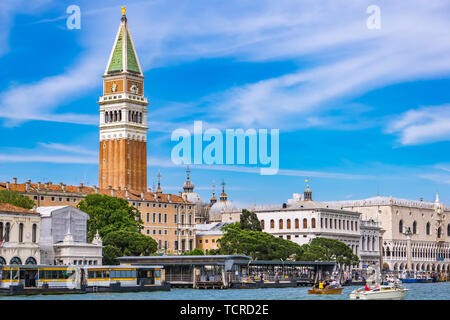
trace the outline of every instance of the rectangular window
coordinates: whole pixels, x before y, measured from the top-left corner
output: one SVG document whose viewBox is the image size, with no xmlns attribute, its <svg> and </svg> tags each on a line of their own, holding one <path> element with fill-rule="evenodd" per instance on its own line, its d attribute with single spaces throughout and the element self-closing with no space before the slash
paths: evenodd
<svg viewBox="0 0 450 320">
<path fill-rule="evenodd" d="M 164 214 L 164 223 L 167 223 L 167 214 Z"/>
<path fill-rule="evenodd" d="M 153 213 L 153 223 L 156 223 L 156 213 Z"/>
<path fill-rule="evenodd" d="M 43 196 L 41 196 L 41 201 L 44 201 L 45 197 Z"/>
</svg>

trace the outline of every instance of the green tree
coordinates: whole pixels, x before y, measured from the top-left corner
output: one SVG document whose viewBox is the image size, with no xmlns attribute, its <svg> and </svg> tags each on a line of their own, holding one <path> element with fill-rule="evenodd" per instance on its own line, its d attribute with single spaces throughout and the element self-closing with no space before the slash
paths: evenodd
<svg viewBox="0 0 450 320">
<path fill-rule="evenodd" d="M 103 239 L 103 244 L 106 246 L 110 246 L 118 249 L 120 251 L 115 251 L 114 254 L 118 253 L 122 256 L 146 256 L 151 255 L 155 253 L 157 249 L 157 242 L 152 238 L 139 233 L 134 231 L 124 230 L 120 230 L 109 232 Z"/>
<path fill-rule="evenodd" d="M 204 254 L 203 250 L 202 250 L 198 248 L 193 249 L 195 250 L 185 252 L 181 255 L 204 255 Z"/>
<path fill-rule="evenodd" d="M 317 238 L 312 239 L 310 243 L 302 246 L 303 250 L 303 253 L 300 258 L 301 260 L 320 261 L 332 261 L 337 263 L 340 269 L 344 265 L 351 266 L 359 264 L 359 259 L 357 255 L 353 254 L 352 250 L 344 243 L 340 241 L 333 239 L 317 237 Z"/>
<path fill-rule="evenodd" d="M 254 259 L 263 260 L 281 260 L 292 259 L 302 254 L 302 248 L 297 244 L 288 240 L 276 237 L 264 232 L 251 230 L 242 228 L 240 223 L 235 223 L 223 227 L 224 234 L 221 239 L 218 240 L 220 247 L 218 250 L 218 254 L 241 254 L 250 256 Z"/>
<path fill-rule="evenodd" d="M 119 248 L 109 245 L 107 245 L 103 247 L 102 251 L 103 257 L 102 261 L 103 265 L 116 265 L 120 263 L 115 259 L 118 257 L 122 256 L 122 254 Z"/>
<path fill-rule="evenodd" d="M 18 192 L 9 190 L 0 190 L 0 203 L 7 203 L 20 207 L 27 209 L 31 209 L 36 205 L 33 200 L 32 200 L 26 196 L 22 195 Z"/>
<path fill-rule="evenodd" d="M 79 209 L 89 214 L 89 219 L 87 225 L 87 230 L 88 240 L 91 241 L 98 230 L 100 236 L 103 240 L 110 232 L 117 231 L 129 231 L 138 233 L 142 227 L 142 222 L 139 211 L 133 207 L 124 199 L 97 194 L 92 194 L 88 196 L 77 205 Z"/>
<path fill-rule="evenodd" d="M 242 229 L 246 229 L 256 231 L 262 231 L 261 224 L 255 213 L 247 210 L 243 208 L 240 218 L 240 224 Z"/>
</svg>

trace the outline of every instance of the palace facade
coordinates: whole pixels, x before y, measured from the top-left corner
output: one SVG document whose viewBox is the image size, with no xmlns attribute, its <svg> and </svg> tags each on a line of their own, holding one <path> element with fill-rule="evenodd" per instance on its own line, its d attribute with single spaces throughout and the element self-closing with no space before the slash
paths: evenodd
<svg viewBox="0 0 450 320">
<path fill-rule="evenodd" d="M 435 202 L 418 201 L 388 197 L 376 197 L 360 200 L 327 202 L 328 206 L 361 213 L 362 217 L 379 221 L 385 232 L 383 236 L 382 251 L 383 269 L 388 270 L 408 270 L 450 273 L 450 208 L 439 201 L 439 196 L 437 193 Z M 370 238 L 366 237 L 366 241 L 370 244 Z"/>
</svg>

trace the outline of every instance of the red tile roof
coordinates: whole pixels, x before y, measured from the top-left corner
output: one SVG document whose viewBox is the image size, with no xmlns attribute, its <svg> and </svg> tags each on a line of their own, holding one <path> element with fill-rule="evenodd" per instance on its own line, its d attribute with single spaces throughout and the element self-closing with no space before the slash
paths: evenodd
<svg viewBox="0 0 450 320">
<path fill-rule="evenodd" d="M 78 194 L 84 197 L 85 195 L 97 193 L 97 189 L 99 194 L 107 195 L 111 196 L 113 192 L 109 189 L 98 189 L 93 187 L 83 186 L 74 186 L 61 184 L 43 183 L 38 184 L 36 183 L 29 183 L 27 192 L 27 183 L 17 184 L 9 183 L 9 190 L 16 191 L 22 193 L 37 193 L 35 192 L 51 194 L 53 192 Z M 143 192 L 143 200 L 141 192 L 130 190 L 128 192 L 128 197 L 126 197 L 126 191 L 123 189 L 119 190 L 114 190 L 114 196 L 128 200 L 159 202 L 169 202 L 169 195 L 170 197 L 170 202 L 175 203 L 190 203 L 178 195 L 161 193 L 147 192 Z M 0 190 L 4 190 L 7 189 L 7 184 L 3 182 L 0 182 Z"/>
<path fill-rule="evenodd" d="M 15 206 L 11 204 L 7 203 L 0 203 L 0 212 L 5 212 L 24 213 L 30 213 L 39 214 L 38 212 L 31 210 Z"/>
</svg>

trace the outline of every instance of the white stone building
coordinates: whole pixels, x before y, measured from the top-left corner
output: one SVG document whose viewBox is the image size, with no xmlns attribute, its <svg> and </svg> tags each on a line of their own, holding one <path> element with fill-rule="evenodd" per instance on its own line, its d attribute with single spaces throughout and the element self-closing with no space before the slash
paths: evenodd
<svg viewBox="0 0 450 320">
<path fill-rule="evenodd" d="M 0 265 L 9 264 L 40 264 L 39 238 L 40 226 L 40 220 L 39 213 L 35 211 L 17 207 L 7 203 L 0 203 Z"/>
<path fill-rule="evenodd" d="M 347 210 L 330 206 L 329 203 L 313 201 L 309 185 L 303 194 L 293 194 L 293 198 L 283 205 L 267 205 L 250 207 L 246 209 L 255 212 L 262 225 L 262 231 L 292 241 L 301 245 L 309 243 L 315 237 L 329 238 L 341 241 L 350 247 L 360 260 L 360 267 L 381 263 L 380 243 L 383 231 L 379 222 L 372 220 L 367 221 L 362 219 L 361 214 L 355 210 Z M 241 210 L 235 210 L 231 212 L 224 212 L 221 216 L 223 222 L 236 222 L 240 221 Z"/>
<path fill-rule="evenodd" d="M 382 251 L 383 268 L 391 270 L 408 270 L 450 273 L 450 207 L 444 205 L 439 201 L 439 197 L 437 194 L 435 202 L 418 201 L 388 197 L 376 197 L 360 200 L 327 202 L 328 206 L 341 209 L 360 212 L 364 219 L 373 219 L 379 221 L 385 232 L 383 236 Z"/>
<path fill-rule="evenodd" d="M 87 221 L 89 218 L 88 214 L 78 209 L 71 206 L 57 206 L 55 207 L 39 207 L 35 210 L 40 213 L 41 219 L 40 245 L 41 251 L 41 264 L 48 264 L 79 265 L 102 265 L 102 242 L 97 233 L 92 243 L 87 243 Z"/>
</svg>

